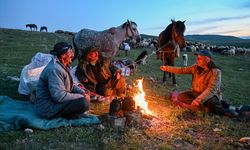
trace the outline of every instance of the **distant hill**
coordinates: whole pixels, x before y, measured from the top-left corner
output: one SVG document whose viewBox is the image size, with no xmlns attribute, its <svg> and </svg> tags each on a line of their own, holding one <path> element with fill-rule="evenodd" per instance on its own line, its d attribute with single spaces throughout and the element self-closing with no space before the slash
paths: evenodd
<svg viewBox="0 0 250 150">
<path fill-rule="evenodd" d="M 186 35 L 185 38 L 186 40 L 191 41 L 195 41 L 200 42 L 213 44 L 217 45 L 232 46 L 243 47 L 250 48 L 250 39 L 242 39 L 237 37 L 231 36 L 214 35 Z"/>
<path fill-rule="evenodd" d="M 156 39 L 158 38 L 158 36 L 148 35 L 144 34 L 140 34 L 140 35 L 142 38 L 146 38 L 146 39 L 150 38 L 153 39 L 151 38 Z"/>
<path fill-rule="evenodd" d="M 215 45 L 233 46 L 242 47 L 250 48 L 250 39 L 245 39 L 232 36 L 213 35 L 186 35 L 185 38 L 188 41 L 193 41 L 205 43 L 209 43 Z M 143 38 L 158 38 L 158 36 L 147 35 L 145 34 L 141 34 L 139 35 Z"/>
</svg>

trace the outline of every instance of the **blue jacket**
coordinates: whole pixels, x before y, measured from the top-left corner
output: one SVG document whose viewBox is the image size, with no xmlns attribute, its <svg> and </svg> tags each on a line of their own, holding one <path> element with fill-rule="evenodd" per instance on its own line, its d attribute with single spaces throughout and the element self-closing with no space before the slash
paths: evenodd
<svg viewBox="0 0 250 150">
<path fill-rule="evenodd" d="M 57 113 L 62 110 L 63 107 L 65 107 L 64 102 L 81 98 L 83 97 L 84 91 L 75 85 L 73 83 L 72 77 L 71 77 L 69 68 L 65 68 L 60 62 L 57 57 L 54 57 L 45 68 L 42 72 L 39 79 L 36 90 L 36 100 L 35 104 L 36 108 L 36 112 L 42 117 L 49 118 L 56 114 Z"/>
</svg>

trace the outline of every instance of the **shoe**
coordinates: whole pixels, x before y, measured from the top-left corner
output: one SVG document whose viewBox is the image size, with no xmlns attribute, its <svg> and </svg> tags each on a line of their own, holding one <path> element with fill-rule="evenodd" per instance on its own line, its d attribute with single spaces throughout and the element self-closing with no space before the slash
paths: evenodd
<svg viewBox="0 0 250 150">
<path fill-rule="evenodd" d="M 230 109 L 227 109 L 224 111 L 224 115 L 230 117 L 230 118 L 234 118 L 239 116 L 239 112 L 238 114 L 235 110 Z"/>
<path fill-rule="evenodd" d="M 224 100 L 221 100 L 221 104 L 224 109 L 229 109 L 230 105 Z"/>
<path fill-rule="evenodd" d="M 244 105 L 240 107 L 237 112 L 238 112 L 240 116 L 245 116 L 250 117 L 250 106 L 246 105 Z"/>
</svg>

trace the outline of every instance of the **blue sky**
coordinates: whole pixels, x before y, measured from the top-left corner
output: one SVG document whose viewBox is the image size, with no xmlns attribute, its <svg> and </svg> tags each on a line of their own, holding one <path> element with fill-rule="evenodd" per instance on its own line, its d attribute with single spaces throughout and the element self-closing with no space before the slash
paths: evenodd
<svg viewBox="0 0 250 150">
<path fill-rule="evenodd" d="M 186 30 L 185 35 L 192 34 L 213 34 L 238 36 L 250 36 L 250 0 L 168 0 L 89 0 L 0 0 L 0 28 L 8 28 L 21 29 L 25 30 L 25 24 L 33 23 L 39 26 L 47 26 L 50 33 L 60 29 L 68 31 L 77 32 L 83 28 L 87 28 L 100 31 L 111 27 L 115 27 L 120 25 L 128 19 L 137 23 L 140 34 L 158 35 L 169 24 L 171 19 L 186 21 Z"/>
</svg>

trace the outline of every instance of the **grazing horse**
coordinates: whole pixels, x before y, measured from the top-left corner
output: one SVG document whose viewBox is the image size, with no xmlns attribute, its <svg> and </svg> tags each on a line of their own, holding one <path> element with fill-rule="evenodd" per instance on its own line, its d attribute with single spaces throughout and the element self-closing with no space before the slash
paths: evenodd
<svg viewBox="0 0 250 150">
<path fill-rule="evenodd" d="M 102 31 L 96 31 L 88 29 L 83 29 L 76 34 L 73 38 L 73 42 L 75 50 L 75 59 L 76 57 L 80 58 L 80 56 L 84 53 L 84 49 L 87 47 L 92 46 L 98 47 L 102 53 L 103 56 L 108 58 L 113 59 L 113 58 L 119 49 L 119 45 L 123 42 L 125 38 L 129 37 L 134 39 L 138 37 L 139 33 L 137 29 L 137 24 L 134 22 L 127 20 L 126 22 L 121 25 L 117 27 L 113 27 L 109 29 Z"/>
<path fill-rule="evenodd" d="M 40 32 L 44 31 L 43 30 L 47 32 L 47 27 L 45 26 L 41 26 L 40 28 Z"/>
<path fill-rule="evenodd" d="M 181 47 L 182 48 L 186 46 L 186 45 L 184 37 L 185 27 L 185 21 L 177 21 L 171 20 L 172 23 L 167 26 L 166 29 L 159 34 L 158 43 L 157 58 L 160 58 L 162 61 L 163 65 L 175 66 L 174 65 L 174 59 L 180 55 L 178 54 Z M 169 77 L 173 76 L 172 77 L 172 81 L 175 86 L 176 84 L 175 74 L 171 73 L 169 73 Z M 166 72 L 164 72 L 163 78 L 162 80 L 163 82 L 166 81 Z"/>
<path fill-rule="evenodd" d="M 33 24 L 26 24 L 26 28 L 30 28 L 31 32 L 32 30 L 33 28 L 33 31 L 37 31 L 37 25 Z"/>
</svg>

